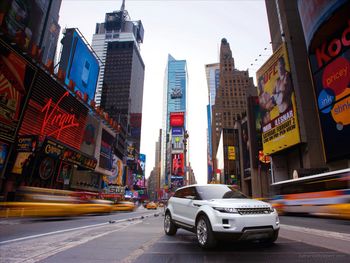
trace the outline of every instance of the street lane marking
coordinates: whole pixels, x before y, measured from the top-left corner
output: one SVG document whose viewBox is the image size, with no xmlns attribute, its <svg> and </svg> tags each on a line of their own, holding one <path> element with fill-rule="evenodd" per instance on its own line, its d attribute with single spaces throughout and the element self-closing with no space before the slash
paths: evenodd
<svg viewBox="0 0 350 263">
<path fill-rule="evenodd" d="M 287 225 L 281 224 L 280 227 L 284 229 L 293 231 L 305 233 L 312 234 L 324 237 L 332 238 L 345 241 L 350 241 L 350 234 L 343 233 L 330 231 L 315 229 L 303 227 Z"/>
</svg>

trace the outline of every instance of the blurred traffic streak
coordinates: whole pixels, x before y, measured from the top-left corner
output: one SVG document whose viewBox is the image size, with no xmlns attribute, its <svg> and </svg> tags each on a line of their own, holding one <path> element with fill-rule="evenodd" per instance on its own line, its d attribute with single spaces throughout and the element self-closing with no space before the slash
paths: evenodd
<svg viewBox="0 0 350 263">
<path fill-rule="evenodd" d="M 346 169 L 328 172 L 275 183 L 271 184 L 274 195 L 270 202 L 279 214 L 306 214 L 350 220 L 350 169 Z"/>
<path fill-rule="evenodd" d="M 134 203 L 125 201 L 115 202 L 98 198 L 98 194 L 87 192 L 78 192 L 62 190 L 31 187 L 21 187 L 16 195 L 16 200 L 13 202 L 0 202 L 0 217 L 6 218 L 11 217 L 50 217 L 73 216 L 88 214 L 110 213 L 116 211 L 132 211 L 136 208 Z"/>
<path fill-rule="evenodd" d="M 112 211 L 134 211 L 136 207 L 134 203 L 129 201 L 120 201 L 112 205 Z"/>
</svg>

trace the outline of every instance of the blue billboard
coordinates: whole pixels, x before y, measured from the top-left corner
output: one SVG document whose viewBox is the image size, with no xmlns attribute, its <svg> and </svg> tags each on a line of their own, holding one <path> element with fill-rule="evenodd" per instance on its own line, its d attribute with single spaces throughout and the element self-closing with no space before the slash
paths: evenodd
<svg viewBox="0 0 350 263">
<path fill-rule="evenodd" d="M 99 71 L 99 65 L 98 61 L 96 57 L 89 46 L 84 42 L 83 38 L 77 29 L 73 28 L 69 29 L 66 29 L 65 35 L 62 41 L 63 46 L 60 64 L 60 68 L 65 72 L 65 84 L 68 85 L 71 79 L 75 83 L 75 87 L 82 95 L 87 94 L 89 100 L 94 99 L 98 77 Z"/>
<path fill-rule="evenodd" d="M 183 135 L 183 128 L 181 127 L 172 127 L 172 133 L 173 137 L 175 135 Z"/>
</svg>

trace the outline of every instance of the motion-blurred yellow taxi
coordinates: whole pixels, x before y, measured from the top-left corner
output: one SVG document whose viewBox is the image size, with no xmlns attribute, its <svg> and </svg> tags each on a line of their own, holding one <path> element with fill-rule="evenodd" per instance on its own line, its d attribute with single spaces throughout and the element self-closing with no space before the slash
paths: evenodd
<svg viewBox="0 0 350 263">
<path fill-rule="evenodd" d="M 156 203 L 152 202 L 149 202 L 148 204 L 147 202 L 146 209 L 157 209 L 157 207 Z"/>
<path fill-rule="evenodd" d="M 135 204 L 133 202 L 127 201 L 120 201 L 112 205 L 112 211 L 133 211 L 135 208 Z"/>
</svg>

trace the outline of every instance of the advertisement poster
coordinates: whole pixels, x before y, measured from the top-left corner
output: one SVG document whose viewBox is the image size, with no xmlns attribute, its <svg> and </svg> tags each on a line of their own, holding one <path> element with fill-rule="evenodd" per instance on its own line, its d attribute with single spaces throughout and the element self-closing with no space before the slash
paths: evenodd
<svg viewBox="0 0 350 263">
<path fill-rule="evenodd" d="M 108 177 L 108 183 L 111 184 L 118 185 L 122 185 L 122 182 L 124 169 L 122 160 L 120 160 L 117 156 L 113 154 L 113 159 L 111 173 L 112 171 L 112 175 Z"/>
<path fill-rule="evenodd" d="M 248 126 L 247 122 L 243 122 L 241 126 L 242 130 L 242 143 L 243 161 L 243 167 L 244 173 L 245 175 L 250 174 L 247 170 L 249 171 L 251 166 L 250 165 L 250 143 L 248 133 Z"/>
<path fill-rule="evenodd" d="M 114 136 L 109 133 L 104 129 L 102 129 L 101 147 L 100 151 L 100 155 L 99 166 L 102 168 L 109 170 L 111 170 L 112 166 L 112 148 L 114 140 Z"/>
<path fill-rule="evenodd" d="M 63 184 L 65 185 L 69 185 L 73 170 L 72 165 L 69 164 L 64 162 L 61 162 L 60 169 L 57 178 L 57 182 L 65 183 Z"/>
<path fill-rule="evenodd" d="M 349 19 L 341 24 L 341 28 L 333 28 L 333 24 L 327 25 L 334 30 L 332 35 L 325 35 L 323 30 L 317 33 L 323 37 L 323 41 L 316 46 L 312 45 L 310 56 L 310 62 L 314 80 L 314 84 L 320 122 L 321 126 L 325 156 L 327 161 L 340 159 L 350 155 L 350 62 L 350 46 L 347 44 L 349 41 L 345 39 L 346 35 L 349 39 L 350 23 Z M 330 43 L 338 43 L 336 51 L 329 52 L 329 48 L 334 45 Z"/>
<path fill-rule="evenodd" d="M 236 160 L 235 147 L 233 146 L 228 146 L 228 160 Z"/>
<path fill-rule="evenodd" d="M 24 48 L 28 48 L 32 44 L 39 45 L 39 41 L 42 33 L 44 32 L 43 27 L 45 17 L 48 9 L 49 1 L 20 0 L 8 0 L 0 2 L 0 15 L 2 18 L 0 21 L 1 28 L 5 31 L 7 36 L 13 39 L 16 39 L 16 36 L 21 35 L 24 37 L 24 43 L 22 44 Z"/>
<path fill-rule="evenodd" d="M 6 48 L 0 41 L 0 138 L 13 142 L 14 141 L 19 119 L 24 103 L 25 97 L 31 85 L 34 75 L 34 70 L 27 63 L 27 62 L 14 52 Z"/>
<path fill-rule="evenodd" d="M 8 150 L 9 145 L 5 143 L 0 141 L 0 173 L 2 172 L 4 168 L 5 162 L 8 152 L 9 148 Z"/>
<path fill-rule="evenodd" d="M 14 165 L 12 169 L 12 173 L 17 174 L 22 174 L 25 164 L 29 158 L 32 154 L 31 152 L 18 152 L 16 158 Z"/>
<path fill-rule="evenodd" d="M 179 176 L 183 176 L 184 174 L 184 157 L 183 153 L 179 153 L 181 154 L 173 154 L 172 157 L 172 175 Z"/>
<path fill-rule="evenodd" d="M 291 77 L 286 45 L 282 44 L 270 58 L 257 72 L 258 88 L 259 104 L 262 117 L 262 137 L 264 154 L 268 155 L 272 154 L 294 145 L 300 143 L 300 136 L 297 117 L 296 103 L 294 91 Z"/>
<path fill-rule="evenodd" d="M 84 133 L 80 150 L 81 151 L 89 155 L 93 156 L 95 151 L 96 141 L 96 139 L 99 127 L 99 123 L 98 119 L 91 114 L 87 114 L 87 121 L 85 125 L 83 133 Z"/>
</svg>

